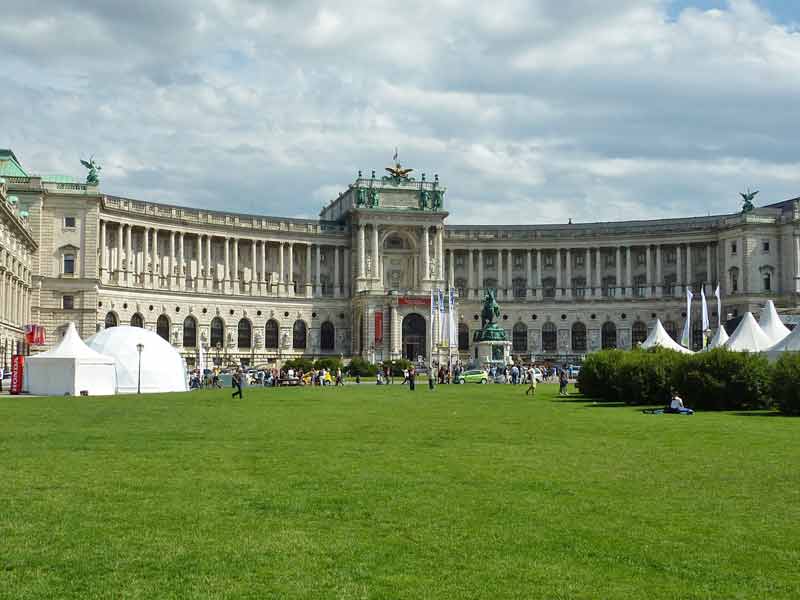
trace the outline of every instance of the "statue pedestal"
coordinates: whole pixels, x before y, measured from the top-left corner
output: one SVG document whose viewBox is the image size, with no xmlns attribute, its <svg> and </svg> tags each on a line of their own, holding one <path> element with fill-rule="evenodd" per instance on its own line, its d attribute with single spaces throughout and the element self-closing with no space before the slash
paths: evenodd
<svg viewBox="0 0 800 600">
<path fill-rule="evenodd" d="M 508 341 L 481 341 L 477 343 L 477 361 L 480 367 L 495 365 L 496 366 L 500 365 L 504 366 L 511 363 L 511 353 L 512 343 Z"/>
</svg>

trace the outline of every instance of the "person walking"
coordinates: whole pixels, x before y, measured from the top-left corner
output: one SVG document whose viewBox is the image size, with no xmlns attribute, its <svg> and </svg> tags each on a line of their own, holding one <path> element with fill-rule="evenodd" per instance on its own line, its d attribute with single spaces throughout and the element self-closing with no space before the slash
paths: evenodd
<svg viewBox="0 0 800 600">
<path fill-rule="evenodd" d="M 568 396 L 567 388 L 568 384 L 568 378 L 566 370 L 562 369 L 559 376 L 560 389 L 559 396 Z"/>
<path fill-rule="evenodd" d="M 232 384 L 236 391 L 234 391 L 232 395 L 232 399 L 238 397 L 243 400 L 242 389 L 242 377 L 241 370 L 237 370 L 233 375 L 232 380 Z"/>
<path fill-rule="evenodd" d="M 343 380 L 341 368 L 337 368 L 335 380 L 335 385 L 336 387 L 344 385 Z"/>
<path fill-rule="evenodd" d="M 408 374 L 409 391 L 414 391 L 415 389 L 415 384 L 416 372 L 414 367 L 413 366 L 409 369 Z"/>
<path fill-rule="evenodd" d="M 537 384 L 535 373 L 533 367 L 530 367 L 527 371 L 528 382 L 529 384 L 526 390 L 526 395 L 531 394 L 535 395 Z"/>
</svg>

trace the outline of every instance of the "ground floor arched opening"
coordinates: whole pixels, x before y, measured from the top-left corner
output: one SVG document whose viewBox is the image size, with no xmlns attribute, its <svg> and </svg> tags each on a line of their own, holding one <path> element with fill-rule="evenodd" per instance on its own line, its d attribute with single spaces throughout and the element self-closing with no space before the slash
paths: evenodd
<svg viewBox="0 0 800 600">
<path fill-rule="evenodd" d="M 402 322 L 402 349 L 404 358 L 411 361 L 416 361 L 418 357 L 427 358 L 427 342 L 426 344 L 427 326 L 425 320 L 420 314 L 413 313 L 406 316 Z"/>
</svg>

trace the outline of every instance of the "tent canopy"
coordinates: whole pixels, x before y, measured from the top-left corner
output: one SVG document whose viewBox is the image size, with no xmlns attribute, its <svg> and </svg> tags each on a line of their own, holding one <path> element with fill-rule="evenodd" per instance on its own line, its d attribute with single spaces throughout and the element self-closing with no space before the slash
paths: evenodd
<svg viewBox="0 0 800 600">
<path fill-rule="evenodd" d="M 723 347 L 733 351 L 741 351 L 758 352 L 765 351 L 773 345 L 768 335 L 764 332 L 756 321 L 751 312 L 747 312 L 742 319 L 739 325 Z"/>
<path fill-rule="evenodd" d="M 782 322 L 776 310 L 772 300 L 768 300 L 760 315 L 759 324 L 764 333 L 769 337 L 773 344 L 776 344 L 790 334 L 790 331 Z"/>
<path fill-rule="evenodd" d="M 74 324 L 70 322 L 64 336 L 59 344 L 49 351 L 32 356 L 27 361 L 27 370 L 28 392 L 38 395 L 62 395 L 66 394 L 77 395 L 83 390 L 92 395 L 113 395 L 116 390 L 116 378 L 113 358 L 103 355 L 88 347 L 81 339 Z"/>
<path fill-rule="evenodd" d="M 646 349 L 657 347 L 668 349 L 684 353 L 692 354 L 692 351 L 677 343 L 665 330 L 660 320 L 657 320 L 653 329 L 645 341 L 641 343 L 641 348 Z"/>
<path fill-rule="evenodd" d="M 709 342 L 706 348 L 708 350 L 721 347 L 728 341 L 729 337 L 724 327 L 720 326 L 717 330 L 712 338 Z"/>
</svg>

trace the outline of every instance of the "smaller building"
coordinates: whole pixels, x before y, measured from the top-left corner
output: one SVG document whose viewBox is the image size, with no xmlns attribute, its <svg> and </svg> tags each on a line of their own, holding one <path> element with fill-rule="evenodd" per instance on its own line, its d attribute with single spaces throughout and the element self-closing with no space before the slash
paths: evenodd
<svg viewBox="0 0 800 600">
<path fill-rule="evenodd" d="M 12 151 L 0 149 L 0 366 L 9 369 L 12 354 L 29 354 L 29 348 L 25 341 L 25 325 L 31 323 L 32 262 L 37 249 L 37 244 L 30 230 L 28 212 L 20 207 L 17 197 L 9 193 L 6 177 L 16 177 L 23 172 Z"/>
</svg>

